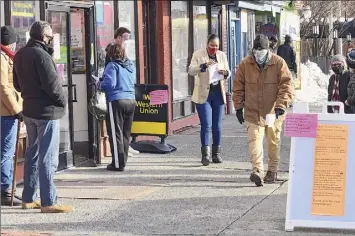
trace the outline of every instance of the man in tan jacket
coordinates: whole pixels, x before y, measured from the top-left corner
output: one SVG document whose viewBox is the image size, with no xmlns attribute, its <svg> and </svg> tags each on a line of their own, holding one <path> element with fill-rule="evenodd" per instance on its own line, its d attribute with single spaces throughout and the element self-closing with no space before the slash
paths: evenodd
<svg viewBox="0 0 355 236">
<path fill-rule="evenodd" d="M 242 125 L 245 118 L 248 135 L 249 155 L 250 153 L 253 171 L 249 179 L 258 186 L 263 186 L 263 183 L 271 183 L 275 182 L 280 158 L 280 139 L 283 121 L 285 112 L 293 98 L 293 93 L 292 76 L 285 61 L 280 57 L 275 54 L 269 52 L 269 39 L 264 35 L 258 35 L 254 41 L 253 51 L 251 55 L 243 59 L 237 69 L 233 83 L 233 100 L 238 120 Z M 263 157 L 263 141 L 264 135 L 266 135 L 268 150 L 268 170 L 264 178 Z M 266 117 L 269 113 L 276 118 L 275 122 L 269 126 L 266 125 Z"/>
<path fill-rule="evenodd" d="M 15 90 L 13 84 L 13 59 L 16 46 L 16 34 L 13 28 L 9 26 L 3 26 L 1 29 L 1 81 L 0 85 L 1 101 L 0 113 L 1 119 L 1 205 L 10 205 L 11 201 L 11 188 L 13 176 L 13 160 L 15 153 L 17 135 L 18 119 L 22 109 L 22 101 L 20 100 L 20 96 Z M 17 196 L 14 200 L 14 205 L 20 205 L 21 202 Z"/>
</svg>

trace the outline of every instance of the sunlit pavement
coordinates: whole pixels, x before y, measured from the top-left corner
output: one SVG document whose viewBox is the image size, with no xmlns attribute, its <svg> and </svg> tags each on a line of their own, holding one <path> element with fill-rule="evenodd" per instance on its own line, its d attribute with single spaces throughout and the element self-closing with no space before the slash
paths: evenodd
<svg viewBox="0 0 355 236">
<path fill-rule="evenodd" d="M 73 204 L 75 211 L 71 214 L 42 214 L 37 210 L 23 211 L 19 207 L 9 208 L 2 208 L 1 221 L 1 235 L 235 235 L 239 236 L 282 235 L 354 235 L 354 232 L 349 232 L 322 230 L 297 230 L 292 233 L 284 232 L 287 190 L 288 167 L 290 139 L 283 137 L 281 150 L 280 179 L 278 183 L 258 188 L 249 181 L 250 165 L 247 150 L 247 140 L 245 128 L 238 124 L 235 116 L 226 116 L 223 123 L 223 164 L 212 164 L 207 167 L 202 167 L 199 161 L 199 127 L 194 128 L 168 138 L 168 143 L 174 145 L 179 149 L 175 152 L 167 155 L 140 154 L 129 159 L 126 172 L 107 172 L 104 165 L 98 168 L 75 168 L 59 173 L 56 178 L 60 203 Z"/>
</svg>

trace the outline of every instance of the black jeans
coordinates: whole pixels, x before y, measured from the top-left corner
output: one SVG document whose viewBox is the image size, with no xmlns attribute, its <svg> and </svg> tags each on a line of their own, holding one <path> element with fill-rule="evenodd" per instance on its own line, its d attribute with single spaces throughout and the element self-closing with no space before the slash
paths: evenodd
<svg viewBox="0 0 355 236">
<path fill-rule="evenodd" d="M 116 161 L 118 161 L 118 167 L 124 168 L 126 164 L 128 156 L 128 151 L 130 142 L 131 128 L 133 120 L 136 103 L 136 100 L 116 100 L 108 103 L 108 116 L 106 120 L 107 128 L 112 156 L 112 166 L 115 166 Z"/>
</svg>

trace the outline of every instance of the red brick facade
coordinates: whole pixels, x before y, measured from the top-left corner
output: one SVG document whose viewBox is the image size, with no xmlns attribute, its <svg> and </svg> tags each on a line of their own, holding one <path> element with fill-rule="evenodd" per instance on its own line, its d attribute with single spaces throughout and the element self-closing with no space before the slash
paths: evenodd
<svg viewBox="0 0 355 236">
<path fill-rule="evenodd" d="M 159 83 L 168 85 L 169 89 L 169 104 L 172 104 L 173 95 L 172 91 L 172 69 L 171 40 L 170 5 L 170 1 L 157 1 L 156 21 L 157 25 L 157 33 L 156 31 L 157 38 L 157 42 L 158 48 L 157 46 L 158 66 L 159 70 L 158 73 Z M 169 120 L 172 120 L 172 106 L 169 106 Z"/>
</svg>

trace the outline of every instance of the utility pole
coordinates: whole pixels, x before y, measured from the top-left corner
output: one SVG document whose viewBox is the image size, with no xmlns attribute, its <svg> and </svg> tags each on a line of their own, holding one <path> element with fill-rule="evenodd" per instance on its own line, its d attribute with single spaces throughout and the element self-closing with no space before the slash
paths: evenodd
<svg viewBox="0 0 355 236">
<path fill-rule="evenodd" d="M 341 32 L 339 28 L 338 31 L 338 35 L 339 33 L 338 37 L 336 41 L 336 45 L 335 49 L 334 54 L 338 54 L 342 55 L 343 53 L 343 44 L 342 40 L 343 41 L 340 34 Z M 337 19 L 340 19 L 342 15 L 342 10 L 341 1 L 337 1 L 336 14 Z"/>
<path fill-rule="evenodd" d="M 329 32 L 330 32 L 328 37 L 329 43 L 328 48 L 329 48 L 331 53 L 329 54 L 332 55 L 333 51 L 332 49 L 333 45 L 333 32 L 332 34 L 333 28 L 333 2 L 331 2 L 330 5 L 330 13 L 328 17 L 329 21 Z"/>
</svg>

